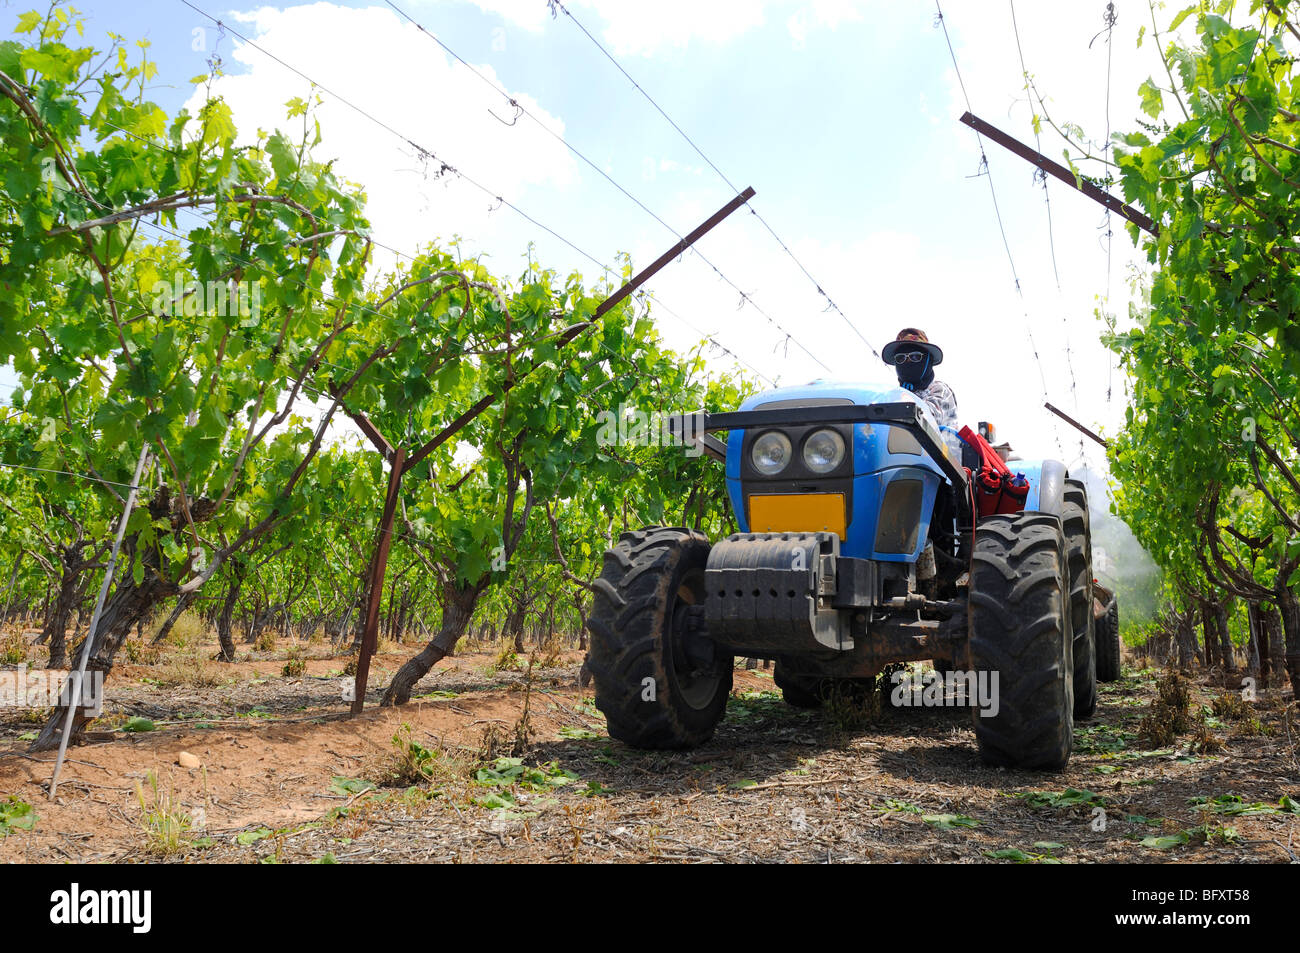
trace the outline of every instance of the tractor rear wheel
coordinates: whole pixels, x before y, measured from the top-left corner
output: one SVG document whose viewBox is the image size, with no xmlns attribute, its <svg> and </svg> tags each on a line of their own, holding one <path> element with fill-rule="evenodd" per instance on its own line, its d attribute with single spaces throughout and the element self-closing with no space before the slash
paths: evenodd
<svg viewBox="0 0 1300 953">
<path fill-rule="evenodd" d="M 592 635 L 587 663 L 594 683 L 596 707 L 606 716 L 610 736 L 639 748 L 670 749 L 694 747 L 709 739 L 723 716 L 732 684 L 732 657 L 719 652 L 703 632 L 703 606 L 705 569 L 711 544 L 705 536 L 690 529 L 654 527 L 622 534 L 616 546 L 605 553 L 602 575 L 594 584 L 593 610 L 585 623 Z"/>
<path fill-rule="evenodd" d="M 1069 761 L 1073 737 L 1073 689 L 1068 568 L 1062 524 L 1057 516 L 1032 511 L 986 517 L 977 525 L 970 580 L 970 666 L 973 671 L 997 677 L 995 692 L 996 709 L 985 715 L 980 707 L 972 710 L 980 758 L 992 765 L 1060 770 Z"/>
<path fill-rule="evenodd" d="M 1073 643 L 1074 715 L 1076 719 L 1088 719 L 1094 714 L 1097 700 L 1096 643 L 1094 628 L 1090 522 L 1086 488 L 1080 480 L 1066 479 L 1065 484 L 1062 524 L 1065 537 L 1070 584 L 1070 609 Z"/>
<path fill-rule="evenodd" d="M 1097 654 L 1097 679 L 1102 682 L 1113 682 L 1121 677 L 1121 651 L 1117 597 L 1112 595 L 1103 616 L 1096 620 L 1095 627 Z"/>
</svg>

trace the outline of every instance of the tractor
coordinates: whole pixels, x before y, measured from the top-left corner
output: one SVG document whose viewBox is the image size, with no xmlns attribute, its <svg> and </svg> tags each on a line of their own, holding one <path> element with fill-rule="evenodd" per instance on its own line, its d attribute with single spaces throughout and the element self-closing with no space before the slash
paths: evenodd
<svg viewBox="0 0 1300 953">
<path fill-rule="evenodd" d="M 990 765 L 1053 770 L 1065 767 L 1072 750 L 1074 719 L 1089 719 L 1096 705 L 1096 684 L 1119 676 L 1118 627 L 1114 598 L 1093 581 L 1087 489 L 1058 460 L 1017 461 L 1000 497 L 989 493 L 988 441 L 965 428 L 959 434 L 938 426 L 928 406 L 907 389 L 817 382 L 760 393 L 733 412 L 705 414 L 694 435 L 687 415 L 676 418 L 674 432 L 724 464 L 726 487 L 739 532 L 715 542 L 689 527 L 651 527 L 624 533 L 605 555 L 586 626 L 592 635 L 586 664 L 611 736 L 637 748 L 686 749 L 708 741 L 726 711 L 736 657 L 771 659 L 775 684 L 794 707 L 816 707 L 837 692 L 876 687 L 879 675 L 925 660 L 963 686 L 994 685 L 995 704 L 971 708 L 979 754 Z"/>
</svg>

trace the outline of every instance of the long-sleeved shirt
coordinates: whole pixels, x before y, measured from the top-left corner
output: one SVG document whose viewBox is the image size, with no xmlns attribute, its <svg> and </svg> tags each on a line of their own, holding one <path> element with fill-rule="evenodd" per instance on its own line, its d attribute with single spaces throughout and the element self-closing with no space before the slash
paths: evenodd
<svg viewBox="0 0 1300 953">
<path fill-rule="evenodd" d="M 926 402 L 934 414 L 938 424 L 943 427 L 948 427 L 954 430 L 959 428 L 957 403 L 953 390 L 946 384 L 935 378 L 928 387 L 923 390 L 915 392 L 917 397 Z"/>
</svg>

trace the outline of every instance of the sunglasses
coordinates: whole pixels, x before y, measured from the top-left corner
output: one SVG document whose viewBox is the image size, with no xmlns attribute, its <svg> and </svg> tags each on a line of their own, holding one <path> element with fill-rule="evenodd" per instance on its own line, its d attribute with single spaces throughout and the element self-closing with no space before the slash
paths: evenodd
<svg viewBox="0 0 1300 953">
<path fill-rule="evenodd" d="M 914 363 L 918 363 L 925 359 L 927 355 L 924 352 L 918 351 L 903 353 L 897 353 L 893 360 L 896 365 L 901 365 L 909 362 Z"/>
</svg>

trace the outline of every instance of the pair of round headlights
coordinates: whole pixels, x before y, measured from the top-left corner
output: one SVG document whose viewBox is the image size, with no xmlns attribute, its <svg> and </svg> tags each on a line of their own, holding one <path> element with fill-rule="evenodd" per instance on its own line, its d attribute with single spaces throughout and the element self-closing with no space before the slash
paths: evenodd
<svg viewBox="0 0 1300 953">
<path fill-rule="evenodd" d="M 803 444 L 802 456 L 805 467 L 810 471 L 817 474 L 829 473 L 839 466 L 845 455 L 845 440 L 836 430 L 820 429 L 809 435 Z M 751 463 L 757 471 L 766 476 L 773 476 L 785 471 L 793 457 L 793 448 L 789 437 L 779 431 L 769 431 L 759 436 L 753 443 L 751 449 Z"/>
</svg>

